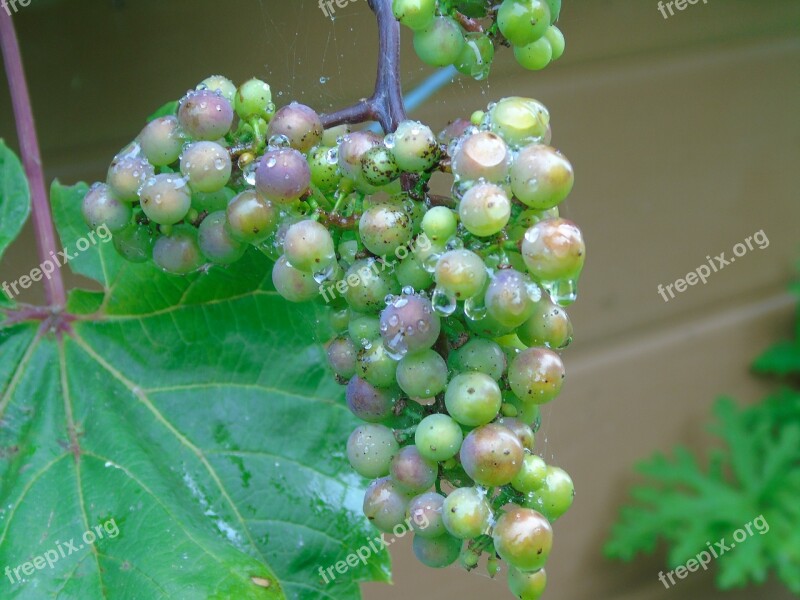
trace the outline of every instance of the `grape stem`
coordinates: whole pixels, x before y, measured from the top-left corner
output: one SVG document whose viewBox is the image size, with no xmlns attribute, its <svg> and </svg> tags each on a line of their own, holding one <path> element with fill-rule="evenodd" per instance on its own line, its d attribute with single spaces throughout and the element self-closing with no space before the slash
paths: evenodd
<svg viewBox="0 0 800 600">
<path fill-rule="evenodd" d="M 379 47 L 377 77 L 374 93 L 370 98 L 361 100 L 353 105 L 329 114 L 322 115 L 322 121 L 325 128 L 346 124 L 357 124 L 369 121 L 377 121 L 386 133 L 394 132 L 399 124 L 407 118 L 402 92 L 399 69 L 400 63 L 400 26 L 392 11 L 391 0 L 368 0 L 368 4 L 376 16 L 379 33 Z"/>
<path fill-rule="evenodd" d="M 19 45 L 11 13 L 0 9 L 0 44 L 8 80 L 17 129 L 22 160 L 30 187 L 33 223 L 37 242 L 39 257 L 43 263 L 56 253 L 57 245 L 52 215 L 46 190 L 41 157 L 32 108 Z M 46 302 L 51 311 L 58 312 L 65 306 L 66 300 L 64 284 L 60 270 L 56 269 L 52 276 L 43 280 Z"/>
</svg>

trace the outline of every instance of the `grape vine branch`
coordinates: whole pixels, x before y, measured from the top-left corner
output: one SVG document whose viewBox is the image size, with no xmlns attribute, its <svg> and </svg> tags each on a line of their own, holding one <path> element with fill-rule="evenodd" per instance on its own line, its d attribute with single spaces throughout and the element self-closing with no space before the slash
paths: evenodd
<svg viewBox="0 0 800 600">
<path fill-rule="evenodd" d="M 379 42 L 378 69 L 374 93 L 370 98 L 361 100 L 355 104 L 335 112 L 321 116 L 323 125 L 327 128 L 343 124 L 358 124 L 369 120 L 378 121 L 386 134 L 395 131 L 400 122 L 407 119 L 402 93 L 399 70 L 400 56 L 400 25 L 392 13 L 391 0 L 368 0 L 368 4 L 375 14 L 378 26 Z"/>
<path fill-rule="evenodd" d="M 23 164 L 29 181 L 31 197 L 33 223 L 35 231 L 39 256 L 43 262 L 56 254 L 57 246 L 54 226 L 46 189 L 38 140 L 19 44 L 11 15 L 5 11 L 0 11 L 0 40 L 17 128 Z M 17 314 L 17 318 L 23 317 L 43 320 L 64 309 L 66 298 L 63 279 L 59 270 L 55 270 L 52 277 L 44 279 L 45 296 L 48 310 L 31 307 L 23 310 L 25 314 Z"/>
</svg>

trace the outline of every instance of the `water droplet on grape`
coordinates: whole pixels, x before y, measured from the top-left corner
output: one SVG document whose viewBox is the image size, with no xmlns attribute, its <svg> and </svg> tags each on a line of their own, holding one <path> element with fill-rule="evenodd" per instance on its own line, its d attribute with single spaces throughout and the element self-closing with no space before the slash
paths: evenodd
<svg viewBox="0 0 800 600">
<path fill-rule="evenodd" d="M 433 292 L 432 303 L 434 308 L 440 315 L 449 316 L 453 314 L 457 307 L 457 300 L 455 294 L 450 293 L 438 285 Z"/>
<path fill-rule="evenodd" d="M 464 304 L 464 311 L 466 316 L 473 321 L 478 321 L 484 319 L 487 314 L 487 310 L 482 298 L 477 295 L 466 300 Z"/>
<path fill-rule="evenodd" d="M 541 285 L 548 291 L 553 301 L 562 306 L 567 306 L 575 302 L 577 298 L 577 280 L 571 279 L 559 280 L 561 281 L 546 282 Z"/>
</svg>

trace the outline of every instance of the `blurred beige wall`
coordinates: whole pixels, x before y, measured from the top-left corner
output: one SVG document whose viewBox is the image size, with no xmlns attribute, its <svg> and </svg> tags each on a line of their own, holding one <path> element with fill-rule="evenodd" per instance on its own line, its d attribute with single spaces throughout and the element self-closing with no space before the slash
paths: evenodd
<svg viewBox="0 0 800 600">
<path fill-rule="evenodd" d="M 707 0 L 664 20 L 653 0 L 566 0 L 561 25 L 567 36 L 567 55 L 543 73 L 519 71 L 503 52 L 489 84 L 459 81 L 438 94 L 414 115 L 437 127 L 508 94 L 532 95 L 550 106 L 555 143 L 576 167 L 577 183 L 564 212 L 583 227 L 590 252 L 578 302 L 572 310 L 577 339 L 565 356 L 569 377 L 562 397 L 546 408 L 538 444 L 546 459 L 569 470 L 579 492 L 573 510 L 556 525 L 556 542 L 549 569 L 549 600 L 713 598 L 781 600 L 790 596 L 778 586 L 722 595 L 713 591 L 711 574 L 697 573 L 666 592 L 656 576 L 663 567 L 663 552 L 627 567 L 603 560 L 600 549 L 631 480 L 634 461 L 680 442 L 703 447 L 711 402 L 722 392 L 752 403 L 770 386 L 748 375 L 749 361 L 768 344 L 791 331 L 793 303 L 784 291 L 800 249 L 800 122 L 800 4 L 795 0 Z M 365 0 L 357 0 L 329 21 L 311 0 L 157 1 L 37 0 L 17 17 L 49 177 L 68 181 L 102 178 L 111 155 L 138 132 L 144 117 L 165 100 L 175 98 L 206 75 L 219 72 L 238 80 L 255 75 L 271 81 L 279 102 L 297 99 L 324 111 L 369 94 L 372 86 L 376 35 Z M 405 540 L 394 547 L 395 586 L 365 585 L 368 600 L 508 598 L 504 583 L 450 569 L 438 572 L 416 566 Z M 770 247 L 753 251 L 666 303 L 656 291 L 705 263 L 707 255 L 731 254 L 733 246 L 762 229 Z M 37 261 L 29 231 L 0 268 L 0 279 L 27 272 Z M 405 42 L 404 75 L 408 89 L 427 75 Z M 0 135 L 15 143 L 8 98 L 0 93 Z"/>
</svg>

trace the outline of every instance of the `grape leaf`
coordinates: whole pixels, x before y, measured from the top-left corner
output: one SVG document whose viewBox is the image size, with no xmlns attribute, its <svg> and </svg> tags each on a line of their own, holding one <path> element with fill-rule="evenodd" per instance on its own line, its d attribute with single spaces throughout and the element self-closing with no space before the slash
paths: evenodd
<svg viewBox="0 0 800 600">
<path fill-rule="evenodd" d="M 0 324 L 0 507 L 0 564 L 12 568 L 2 598 L 162 598 L 201 599 L 360 598 L 358 581 L 389 579 L 389 559 L 385 552 L 336 576 L 335 582 L 326 586 L 318 572 L 341 561 L 376 535 L 360 512 L 364 481 L 351 472 L 343 453 L 344 440 L 356 424 L 324 366 L 321 346 L 312 334 L 324 313 L 313 305 L 289 306 L 271 288 L 268 259 L 254 251 L 234 267 L 178 278 L 161 273 L 151 265 L 135 265 L 122 261 L 107 240 L 89 240 L 78 209 L 85 185 L 69 188 L 54 184 L 51 197 L 58 229 L 73 271 L 99 281 L 103 292 L 73 291 L 67 308 L 75 317 L 63 334 L 42 323 Z M 14 568 L 65 544 L 68 539 L 83 547 L 53 563 L 15 580 Z M 119 533 L 85 545 L 82 533 L 113 521 Z"/>
<path fill-rule="evenodd" d="M 19 160 L 12 150 L 0 138 L 0 260 L 10 244 L 16 239 L 29 215 L 30 211 L 30 193 L 28 183 L 22 166 Z"/>
<path fill-rule="evenodd" d="M 147 118 L 147 122 L 149 122 L 164 116 L 173 116 L 177 114 L 179 103 L 178 101 L 170 101 L 163 105 Z"/>
</svg>

